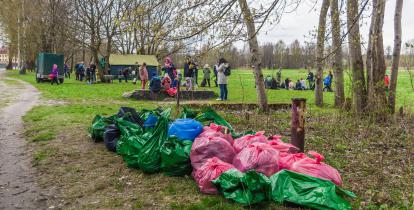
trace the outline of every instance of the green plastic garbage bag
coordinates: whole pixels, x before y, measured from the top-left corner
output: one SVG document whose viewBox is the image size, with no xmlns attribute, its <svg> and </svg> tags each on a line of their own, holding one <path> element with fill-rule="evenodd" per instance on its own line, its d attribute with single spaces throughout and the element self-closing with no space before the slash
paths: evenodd
<svg viewBox="0 0 414 210">
<path fill-rule="evenodd" d="M 171 113 L 171 109 L 168 109 L 161 113 L 154 130 L 151 136 L 145 144 L 142 149 L 138 157 L 138 165 L 141 170 L 147 173 L 155 173 L 160 170 L 161 162 L 161 154 L 160 150 L 162 145 L 163 145 L 167 138 L 169 119 Z"/>
<path fill-rule="evenodd" d="M 270 177 L 271 184 L 270 195 L 272 200 L 279 203 L 289 202 L 311 208 L 318 209 L 351 209 L 350 203 L 343 198 L 347 196 L 351 198 L 356 198 L 355 194 L 349 191 L 342 189 L 330 181 L 286 170 L 283 170 Z"/>
<path fill-rule="evenodd" d="M 117 119 L 117 125 L 121 132 L 121 136 L 117 143 L 116 148 L 117 154 L 121 155 L 126 163 L 128 167 L 139 168 L 138 163 L 138 156 L 143 146 L 148 140 L 151 136 L 151 133 L 146 133 L 144 134 L 142 129 L 139 125 L 127 121 L 122 119 Z"/>
<path fill-rule="evenodd" d="M 183 176 L 191 173 L 192 169 L 190 158 L 190 153 L 192 145 L 192 141 L 185 140 L 183 141 L 173 137 L 168 139 L 160 149 L 161 153 L 161 169 L 165 175 L 170 176 Z"/>
<path fill-rule="evenodd" d="M 193 119 L 197 117 L 198 112 L 191 109 L 185 106 L 184 105 L 183 112 L 182 110 L 180 117 L 178 118 L 186 119 L 184 118 L 189 118 Z"/>
<path fill-rule="evenodd" d="M 226 126 L 230 131 L 233 137 L 237 135 L 231 125 L 223 118 L 218 114 L 211 108 L 207 108 L 206 110 L 196 116 L 194 119 L 204 124 L 204 125 L 208 125 L 212 122 L 213 122 L 218 125 Z"/>
<path fill-rule="evenodd" d="M 107 126 L 110 124 L 114 123 L 115 117 L 116 116 L 105 117 L 98 115 L 96 115 L 93 120 L 92 123 L 92 125 L 88 130 L 91 135 L 92 139 L 93 139 L 96 141 L 94 142 L 103 141 L 103 134 L 105 131 L 106 126 Z"/>
<path fill-rule="evenodd" d="M 243 205 L 249 205 L 258 203 L 264 201 L 268 199 L 268 194 L 270 187 L 270 183 L 269 179 L 265 175 L 252 170 L 243 173 L 235 169 L 231 169 L 219 175 L 221 176 L 211 182 L 216 185 L 219 191 L 222 192 L 225 198 L 232 200 Z"/>
<path fill-rule="evenodd" d="M 140 115 L 139 116 L 143 121 L 147 120 L 148 116 L 152 114 L 158 116 L 164 111 L 159 107 L 153 110 L 143 109 L 140 111 Z"/>
</svg>

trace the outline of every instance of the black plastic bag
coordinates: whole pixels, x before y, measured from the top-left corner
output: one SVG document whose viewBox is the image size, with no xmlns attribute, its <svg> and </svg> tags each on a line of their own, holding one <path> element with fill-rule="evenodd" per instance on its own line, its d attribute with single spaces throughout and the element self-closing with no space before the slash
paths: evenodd
<svg viewBox="0 0 414 210">
<path fill-rule="evenodd" d="M 134 108 L 128 107 L 121 107 L 117 115 L 118 118 L 123 118 L 123 119 L 137 124 L 141 126 L 142 127 L 144 123 L 144 119 L 143 121 L 140 117 L 140 113 L 139 115 Z"/>
<path fill-rule="evenodd" d="M 116 125 L 112 124 L 108 126 L 107 126 L 103 135 L 103 139 L 106 147 L 109 151 L 116 152 L 116 145 L 119 139 L 121 134 L 119 129 Z"/>
</svg>

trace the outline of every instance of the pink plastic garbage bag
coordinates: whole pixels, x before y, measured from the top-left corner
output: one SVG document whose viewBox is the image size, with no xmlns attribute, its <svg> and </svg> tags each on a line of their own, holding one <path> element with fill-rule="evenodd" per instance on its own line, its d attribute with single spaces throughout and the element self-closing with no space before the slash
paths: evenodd
<svg viewBox="0 0 414 210">
<path fill-rule="evenodd" d="M 297 161 L 307 157 L 304 153 L 297 153 L 293 154 L 289 153 L 280 153 L 280 160 L 279 162 L 280 170 L 285 169 L 290 170 L 291 167 L 294 162 L 298 162 Z"/>
<path fill-rule="evenodd" d="M 336 184 L 336 185 L 341 186 L 342 184 L 342 180 L 340 175 L 338 171 L 334 168 L 322 162 L 324 160 L 324 156 L 314 151 L 310 151 L 307 153 L 311 155 L 316 159 L 313 159 L 309 157 L 304 158 L 293 163 L 290 169 L 291 170 L 296 172 L 305 174 L 319 178 L 329 180 Z"/>
<path fill-rule="evenodd" d="M 281 136 L 277 135 L 275 136 L 270 137 L 269 142 L 269 143 L 273 148 L 277 150 L 281 153 L 287 153 L 295 151 L 299 151 L 299 148 L 289 143 L 286 143 L 281 140 Z"/>
<path fill-rule="evenodd" d="M 222 138 L 218 137 L 199 137 L 195 139 L 195 140 L 192 146 L 190 154 L 191 163 L 194 170 L 198 170 L 208 158 L 216 157 L 223 161 L 228 163 L 232 163 L 235 153 L 234 149 L 230 143 L 226 140 Z"/>
<path fill-rule="evenodd" d="M 234 146 L 236 153 L 238 153 L 250 144 L 254 143 L 255 142 L 268 143 L 268 140 L 266 136 L 264 135 L 264 131 L 260 131 L 253 135 L 251 134 L 243 136 L 237 139 L 235 139 L 233 146 Z"/>
<path fill-rule="evenodd" d="M 209 194 L 214 194 L 218 193 L 218 191 L 215 186 L 211 183 L 211 181 L 217 178 L 224 172 L 230 169 L 236 168 L 233 165 L 222 161 L 218 158 L 217 157 L 213 157 L 206 160 L 204 164 L 194 173 L 193 172 L 193 176 L 197 183 L 201 192 Z"/>
<path fill-rule="evenodd" d="M 202 133 L 197 137 L 220 137 L 227 140 L 232 146 L 234 141 L 231 135 L 232 134 L 225 134 L 222 132 L 220 132 L 224 129 L 227 129 L 227 127 L 214 124 L 215 123 L 211 123 L 210 126 L 205 126 L 204 125 Z"/>
<path fill-rule="evenodd" d="M 239 170 L 243 172 L 253 169 L 264 174 L 269 177 L 275 173 L 279 171 L 279 152 L 273 148 L 268 144 L 257 142 L 250 144 L 239 153 L 235 157 L 233 161 L 233 165 Z"/>
</svg>

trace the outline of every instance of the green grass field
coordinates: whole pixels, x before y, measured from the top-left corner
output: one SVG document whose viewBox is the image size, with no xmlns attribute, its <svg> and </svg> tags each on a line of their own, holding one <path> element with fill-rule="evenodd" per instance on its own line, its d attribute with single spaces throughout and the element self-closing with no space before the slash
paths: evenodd
<svg viewBox="0 0 414 210">
<path fill-rule="evenodd" d="M 72 79 L 65 79 L 64 85 L 56 86 L 52 86 L 48 83 L 35 84 L 35 76 L 32 72 L 25 75 L 18 75 L 16 71 L 9 72 L 9 76 L 22 79 L 36 85 L 37 88 L 42 91 L 44 98 L 53 99 L 77 101 L 98 100 L 106 101 L 109 100 L 127 100 L 122 98 L 122 93 L 140 88 L 139 84 L 133 86 L 131 82 L 127 83 L 115 81 L 111 84 L 101 83 L 90 85 L 75 80 L 72 74 Z M 242 102 L 251 103 L 257 102 L 256 91 L 252 72 L 248 70 L 233 70 L 229 80 L 229 99 L 228 103 Z M 401 106 L 408 107 L 414 107 L 414 90 L 411 86 L 409 74 L 406 70 L 399 73 L 397 92 L 397 107 Z M 308 99 L 308 104 L 314 104 L 314 92 L 309 90 L 305 91 L 285 90 L 266 90 L 269 103 L 290 103 L 291 98 L 304 98 Z M 303 69 L 291 69 L 282 71 L 282 79 L 288 77 L 295 81 L 301 78 L 306 78 L 308 72 Z M 324 101 L 327 106 L 332 106 L 334 93 L 328 92 L 324 92 Z M 346 97 L 351 97 L 349 75 L 345 72 L 345 81 Z M 264 76 L 271 75 L 275 75 L 276 71 L 270 70 L 264 70 Z M 199 89 L 210 89 L 218 93 L 218 88 L 203 88 L 199 87 Z M 198 76 L 202 79 L 202 74 Z"/>
<path fill-rule="evenodd" d="M 58 86 L 47 83 L 35 83 L 34 74 L 18 75 L 17 71 L 10 71 L 7 76 L 28 81 L 41 91 L 45 102 L 31 110 L 24 118 L 25 124 L 25 134 L 33 151 L 33 164 L 41 175 L 38 181 L 42 187 L 56 191 L 56 199 L 48 200 L 48 205 L 66 209 L 112 209 L 116 208 L 129 209 L 246 209 L 241 206 L 226 200 L 221 196 L 213 196 L 201 194 L 191 177 L 168 177 L 161 174 L 149 175 L 137 170 L 127 168 L 120 157 L 107 151 L 103 144 L 94 144 L 86 132 L 95 114 L 112 115 L 123 105 L 138 108 L 172 107 L 171 103 L 129 100 L 121 97 L 122 93 L 140 88 L 131 84 L 120 83 L 87 85 L 72 79 L 66 80 L 64 84 Z M 379 209 L 377 208 L 413 209 L 414 195 L 411 190 L 414 177 L 414 168 L 411 157 L 414 157 L 413 118 L 392 119 L 388 124 L 375 124 L 369 119 L 360 118 L 333 108 L 333 93 L 324 93 L 326 106 L 317 109 L 313 104 L 313 91 L 267 90 L 269 103 L 290 103 L 290 98 L 303 97 L 310 101 L 306 119 L 306 150 L 315 150 L 325 155 L 325 162 L 337 168 L 341 174 L 345 188 L 355 192 L 359 197 L 352 201 L 353 208 Z M 289 140 L 290 126 L 290 112 L 285 110 L 274 111 L 268 114 L 252 112 L 250 117 L 246 118 L 242 110 L 219 110 L 220 114 L 229 121 L 238 132 L 249 130 L 265 130 L 267 135 L 281 134 Z M 256 102 L 253 74 L 245 70 L 234 70 L 230 79 L 229 89 L 230 93 L 228 103 L 237 102 Z M 414 95 L 410 85 L 409 74 L 404 71 L 400 73 L 398 91 L 398 105 L 413 107 Z M 306 70 L 283 70 L 282 78 L 289 77 L 294 80 L 307 76 Z M 262 205 L 249 207 L 255 209 L 290 209 L 291 207 L 277 205 L 273 203 L 265 203 Z M 273 71 L 265 70 L 264 75 L 271 75 Z M 349 81 L 345 84 L 349 89 Z M 211 88 L 217 92 L 219 88 Z M 218 103 L 214 99 L 210 103 Z"/>
</svg>

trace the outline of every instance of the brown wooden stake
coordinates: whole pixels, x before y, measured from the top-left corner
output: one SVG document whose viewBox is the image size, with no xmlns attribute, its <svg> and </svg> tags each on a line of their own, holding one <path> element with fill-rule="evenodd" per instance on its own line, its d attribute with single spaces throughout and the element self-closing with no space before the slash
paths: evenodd
<svg viewBox="0 0 414 210">
<path fill-rule="evenodd" d="M 176 98 L 176 109 L 178 114 L 177 116 L 179 115 L 180 111 L 180 84 L 181 86 L 180 81 L 178 78 L 177 84 L 178 83 L 177 87 Z"/>
<path fill-rule="evenodd" d="M 292 100 L 292 106 L 291 127 L 291 144 L 299 148 L 299 152 L 304 152 L 304 143 L 305 131 L 304 127 L 305 121 L 306 103 L 306 99 L 302 98 L 295 98 L 293 99 Z"/>
</svg>

